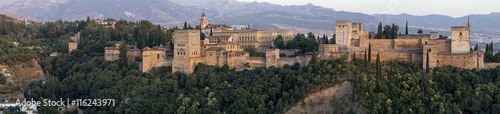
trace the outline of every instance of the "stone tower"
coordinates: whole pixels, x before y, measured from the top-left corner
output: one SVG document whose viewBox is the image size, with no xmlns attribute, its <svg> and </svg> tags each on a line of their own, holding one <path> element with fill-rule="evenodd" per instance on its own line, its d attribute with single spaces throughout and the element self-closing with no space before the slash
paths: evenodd
<svg viewBox="0 0 500 114">
<path fill-rule="evenodd" d="M 350 21 L 338 21 L 337 20 L 335 29 L 336 31 L 336 44 L 339 44 L 344 45 L 348 47 L 350 46 L 350 42 L 352 37 L 352 22 Z"/>
<path fill-rule="evenodd" d="M 208 20 L 204 12 L 203 13 L 200 20 L 200 26 L 201 28 L 205 28 L 208 24 Z"/>
<path fill-rule="evenodd" d="M 451 34 L 451 53 L 469 53 L 470 51 L 470 28 L 466 26 L 457 27 L 455 26 L 451 28 L 452 33 Z"/>
<path fill-rule="evenodd" d="M 273 66 L 278 67 L 279 67 L 278 61 L 280 57 L 279 54 L 280 54 L 280 50 L 278 49 L 266 49 L 266 68 Z"/>
<path fill-rule="evenodd" d="M 174 72 L 179 71 L 188 74 L 194 72 L 194 69 L 201 54 L 200 49 L 201 51 L 200 38 L 200 31 L 198 30 L 175 30 L 174 33 L 174 58 L 172 64 L 173 68 L 172 71 Z"/>
</svg>

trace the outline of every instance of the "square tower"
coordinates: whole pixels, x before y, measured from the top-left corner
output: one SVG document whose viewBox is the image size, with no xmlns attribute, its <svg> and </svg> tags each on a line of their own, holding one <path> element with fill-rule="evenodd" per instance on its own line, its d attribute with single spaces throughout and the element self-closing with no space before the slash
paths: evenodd
<svg viewBox="0 0 500 114">
<path fill-rule="evenodd" d="M 350 21 L 338 21 L 337 20 L 335 29 L 336 31 L 336 44 L 340 44 L 349 47 L 352 36 L 352 22 Z"/>
<path fill-rule="evenodd" d="M 459 27 L 453 26 L 451 29 L 452 33 L 451 34 L 451 53 L 469 53 L 470 51 L 470 28 L 465 26 L 461 27 L 463 26 Z"/>
<path fill-rule="evenodd" d="M 195 67 L 197 63 L 192 61 L 191 59 L 195 60 L 193 59 L 200 57 L 201 53 L 200 46 L 200 31 L 198 30 L 175 30 L 174 33 L 174 57 L 172 65 L 173 67 L 172 71 L 174 72 L 179 71 L 188 74 L 194 71 L 194 67 Z"/>
</svg>

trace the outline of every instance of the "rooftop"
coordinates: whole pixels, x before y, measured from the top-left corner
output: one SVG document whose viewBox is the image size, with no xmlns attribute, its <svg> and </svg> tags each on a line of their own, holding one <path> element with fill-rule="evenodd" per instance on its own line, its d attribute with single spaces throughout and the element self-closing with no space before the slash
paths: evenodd
<svg viewBox="0 0 500 114">
<path fill-rule="evenodd" d="M 224 54 L 232 53 L 237 54 L 246 54 L 250 52 L 242 51 L 228 51 L 223 53 Z"/>
<path fill-rule="evenodd" d="M 216 44 L 220 45 L 233 44 L 238 44 L 230 41 L 222 41 L 224 42 L 220 42 Z"/>
<path fill-rule="evenodd" d="M 218 35 L 214 36 L 207 36 L 204 38 L 229 38 L 232 36 L 228 35 Z"/>
<path fill-rule="evenodd" d="M 221 51 L 226 50 L 224 48 L 220 47 L 211 47 L 205 50 L 206 51 Z"/>
</svg>

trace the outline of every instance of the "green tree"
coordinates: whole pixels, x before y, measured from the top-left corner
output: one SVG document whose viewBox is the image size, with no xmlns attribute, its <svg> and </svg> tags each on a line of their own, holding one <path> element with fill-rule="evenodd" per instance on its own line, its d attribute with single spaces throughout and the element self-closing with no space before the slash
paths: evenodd
<svg viewBox="0 0 500 114">
<path fill-rule="evenodd" d="M 309 36 L 306 38 L 314 38 L 317 37 L 313 34 L 315 33 L 310 32 L 306 35 Z"/>
<path fill-rule="evenodd" d="M 273 43 L 275 46 L 276 47 L 280 49 L 284 49 L 285 47 L 284 41 L 282 36 L 280 35 L 279 35 L 274 39 Z"/>
<path fill-rule="evenodd" d="M 86 21 L 87 25 L 91 23 L 91 21 L 89 17 L 90 16 L 87 16 Z"/>
<path fill-rule="evenodd" d="M 146 30 L 142 29 L 140 29 L 137 37 L 137 47 L 140 49 L 142 49 L 147 46 L 146 43 L 146 39 L 150 38 L 149 37 L 149 36 Z"/>
<path fill-rule="evenodd" d="M 127 55 L 128 47 L 124 42 L 119 46 L 119 52 L 120 50 L 119 57 L 119 62 L 120 66 L 125 67 L 123 68 L 128 68 L 128 59 Z"/>
<path fill-rule="evenodd" d="M 183 27 L 183 29 L 188 29 L 188 26 L 186 21 L 185 20 Z"/>
<path fill-rule="evenodd" d="M 325 43 L 323 44 L 329 44 L 328 37 L 327 35 L 324 35 L 324 41 Z"/>
<path fill-rule="evenodd" d="M 316 50 L 313 50 L 312 57 L 310 61 L 310 64 L 316 64 L 318 60 L 317 57 Z"/>
<path fill-rule="evenodd" d="M 206 35 L 204 34 L 206 33 L 203 33 L 201 28 L 199 28 L 200 32 L 200 40 L 205 40 Z M 196 26 L 199 27 L 201 25 Z"/>
<path fill-rule="evenodd" d="M 474 47 L 474 50 L 478 50 L 478 45 L 477 43 Z"/>
<path fill-rule="evenodd" d="M 368 63 L 371 63 L 371 43 L 369 43 L 368 52 Z"/>
<path fill-rule="evenodd" d="M 406 21 L 405 34 L 406 35 L 408 35 L 408 21 Z"/>
<path fill-rule="evenodd" d="M 213 28 L 210 28 L 210 36 L 213 36 Z"/>
<path fill-rule="evenodd" d="M 421 29 L 419 29 L 417 33 L 421 35 L 422 33 L 423 35 L 423 30 Z"/>
<path fill-rule="evenodd" d="M 377 76 L 381 76 L 381 66 L 380 57 L 380 53 L 378 53 L 377 56 L 376 64 L 377 68 L 376 66 L 376 72 Z"/>
<path fill-rule="evenodd" d="M 336 44 L 336 34 L 334 34 L 330 40 L 331 45 L 332 44 Z"/>
<path fill-rule="evenodd" d="M 356 52 L 354 52 L 353 55 L 353 61 L 356 61 Z"/>
<path fill-rule="evenodd" d="M 165 45 L 165 41 L 166 37 L 165 39 L 166 36 L 162 29 L 160 25 L 157 25 L 157 26 L 154 31 L 154 46 L 155 46 Z"/>
<path fill-rule="evenodd" d="M 47 35 L 50 37 L 48 38 L 53 38 L 56 34 L 56 27 L 55 23 L 51 22 L 50 21 L 47 28 L 48 28 L 47 32 L 48 30 Z"/>
<path fill-rule="evenodd" d="M 489 44 L 486 44 L 485 51 L 486 52 L 490 51 L 489 50 Z"/>
<path fill-rule="evenodd" d="M 385 35 L 385 39 L 392 39 L 393 34 L 393 30 L 391 26 L 387 25 L 384 26 L 383 35 Z"/>
<path fill-rule="evenodd" d="M 399 26 L 393 23 L 391 33 L 391 39 L 393 39 L 397 38 L 397 34 L 399 30 Z"/>
<path fill-rule="evenodd" d="M 380 22 L 379 26 L 378 24 L 377 35 L 377 39 L 382 39 L 382 33 L 383 35 L 382 27 L 382 23 Z"/>
<path fill-rule="evenodd" d="M 429 69 L 429 51 L 427 50 L 426 54 L 427 52 L 426 59 L 426 68 L 424 69 Z"/>
<path fill-rule="evenodd" d="M 367 67 L 367 51 L 365 47 L 364 54 L 364 66 Z"/>
<path fill-rule="evenodd" d="M 167 30 L 165 40 L 165 42 L 171 42 L 171 41 L 173 37 L 172 30 Z M 203 35 L 204 35 L 204 34 L 203 33 Z"/>
</svg>

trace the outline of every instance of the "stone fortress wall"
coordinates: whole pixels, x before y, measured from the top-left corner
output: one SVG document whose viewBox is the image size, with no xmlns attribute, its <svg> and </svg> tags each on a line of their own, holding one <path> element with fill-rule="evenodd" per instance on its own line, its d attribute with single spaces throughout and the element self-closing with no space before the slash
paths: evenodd
<svg viewBox="0 0 500 114">
<path fill-rule="evenodd" d="M 250 69 L 257 67 L 282 67 L 286 65 L 292 65 L 297 63 L 301 66 L 306 66 L 312 58 L 311 56 L 299 57 L 287 57 L 295 52 L 292 50 L 266 49 L 273 46 L 272 44 L 275 37 L 282 35 L 285 41 L 293 39 L 293 32 L 285 30 L 228 30 L 228 28 L 219 28 L 212 36 L 208 36 L 205 40 L 200 40 L 200 30 L 176 30 L 174 33 L 174 49 L 172 50 L 163 46 L 159 46 L 151 48 L 146 47 L 142 51 L 131 46 L 127 54 L 132 62 L 138 57 L 142 58 L 140 65 L 141 71 L 147 72 L 156 67 L 165 66 L 172 66 L 173 73 L 177 71 L 189 74 L 193 72 L 197 64 L 201 63 L 220 67 L 226 65 L 237 70 Z M 433 32 L 429 35 L 416 35 L 400 36 L 396 39 L 373 39 L 374 35 L 363 30 L 363 24 L 349 21 L 337 21 L 335 27 L 337 36 L 336 40 L 337 44 L 320 44 L 317 56 L 321 59 L 338 58 L 347 54 L 350 60 L 354 57 L 363 59 L 370 45 L 372 49 L 371 54 L 372 62 L 375 62 L 378 53 L 383 61 L 388 61 L 393 59 L 400 58 L 404 60 L 419 63 L 425 68 L 428 60 L 430 68 L 438 66 L 447 65 L 470 69 L 475 68 L 479 69 L 487 67 L 490 68 L 495 64 L 484 64 L 484 51 L 470 51 L 470 26 L 464 27 L 452 27 L 452 39 L 437 39 L 437 33 Z M 115 47 L 105 47 L 105 59 L 109 61 L 118 60 L 119 50 L 119 41 Z M 250 57 L 248 52 L 243 51 L 243 48 L 253 47 L 262 50 L 266 53 L 266 57 Z M 206 17 L 199 20 L 203 23 L 207 24 Z M 280 57 L 280 53 L 284 53 L 288 56 Z M 208 24 L 207 27 L 213 27 L 213 24 Z M 223 27 L 226 25 L 217 25 L 217 27 Z M 250 68 L 245 65 L 247 62 Z M 429 58 L 427 61 L 427 51 Z"/>
<path fill-rule="evenodd" d="M 367 51 L 370 44 L 372 50 L 371 57 L 373 62 L 375 61 L 378 53 L 380 53 L 381 61 L 386 61 L 397 58 L 418 63 L 425 67 L 428 61 L 431 68 L 438 66 L 449 65 L 455 66 L 461 68 L 471 69 L 473 68 L 480 69 L 485 67 L 484 58 L 484 51 L 470 51 L 470 26 L 458 27 L 452 27 L 452 34 L 451 39 L 438 39 L 437 32 L 432 32 L 428 35 L 410 35 L 400 36 L 396 39 L 371 39 L 367 37 L 369 33 L 363 32 L 360 33 L 359 23 L 353 23 L 349 21 L 338 21 L 336 24 L 337 44 L 321 44 L 319 48 L 319 55 L 320 59 L 337 58 L 348 53 L 349 61 L 355 54 L 356 58 L 364 59 L 365 51 Z M 427 52 L 429 52 L 429 60 L 427 60 Z"/>
</svg>

